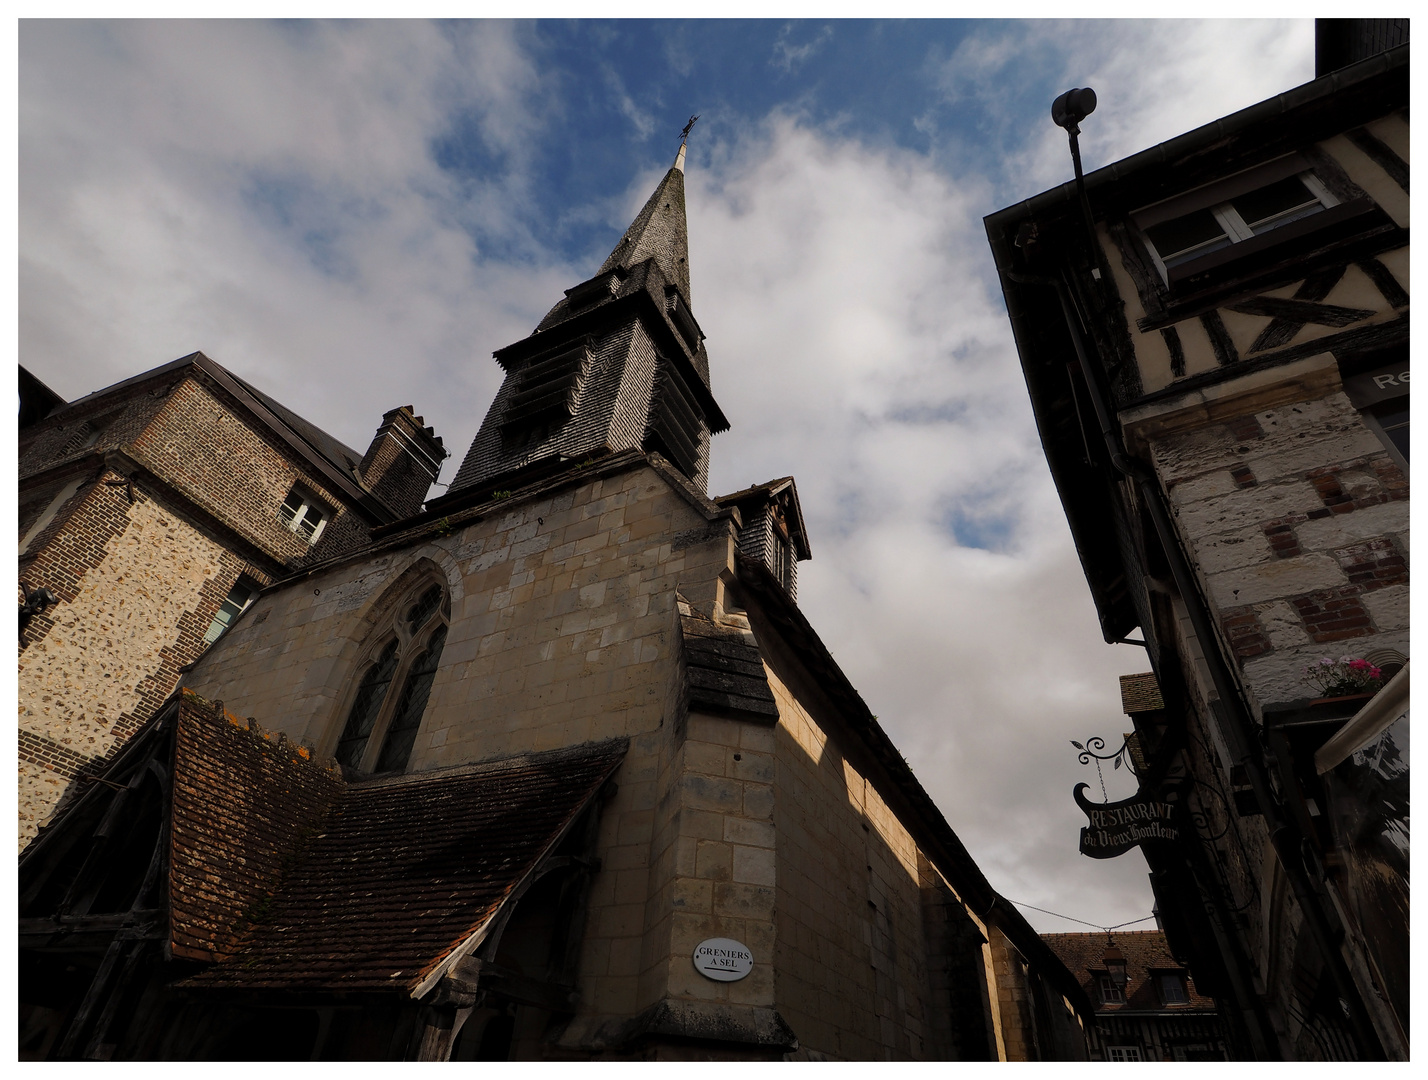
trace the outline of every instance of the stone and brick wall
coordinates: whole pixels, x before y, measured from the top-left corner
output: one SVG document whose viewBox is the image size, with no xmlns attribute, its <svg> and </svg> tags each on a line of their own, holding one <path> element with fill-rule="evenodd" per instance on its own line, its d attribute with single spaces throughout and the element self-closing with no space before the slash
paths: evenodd
<svg viewBox="0 0 1428 1080">
<path fill-rule="evenodd" d="M 639 460 L 593 466 L 588 475 L 459 513 L 263 596 L 185 680 L 195 691 L 325 754 L 335 745 L 351 701 L 366 636 L 414 573 L 440 573 L 451 603 L 450 631 L 409 767 L 416 771 L 622 736 L 631 740 L 614 797 L 602 814 L 598 844 L 602 867 L 593 880 L 580 966 L 580 1010 L 560 1041 L 570 1053 L 618 1042 L 633 1017 L 671 1003 L 727 1030 L 752 1031 L 783 1016 L 811 1057 L 908 1059 L 930 1055 L 926 945 L 918 848 L 863 773 L 843 758 L 804 698 L 796 671 L 769 677 L 781 714 L 777 724 L 685 711 L 678 606 L 684 596 L 707 617 L 722 611 L 720 577 L 734 569 L 733 527 L 720 513 Z M 739 982 L 717 983 L 697 974 L 690 959 L 695 944 L 709 937 L 736 937 L 755 951 L 754 971 Z"/>
<path fill-rule="evenodd" d="M 154 420 L 127 448 L 132 457 L 210 513 L 244 539 L 282 563 L 295 566 L 311 558 L 327 557 L 365 542 L 367 530 L 313 471 L 295 464 L 292 453 L 253 426 L 214 389 L 191 376 L 175 387 Z M 278 509 L 294 485 L 299 484 L 335 513 L 313 547 L 278 520 Z"/>
<path fill-rule="evenodd" d="M 136 487 L 130 504 L 128 487 L 104 482 L 121 478 L 106 470 L 78 496 L 63 525 L 28 563 L 27 578 L 52 590 L 61 602 L 33 619 L 27 628 L 19 661 L 20 728 L 22 732 L 20 817 L 21 843 L 26 843 L 72 789 L 76 776 L 107 757 L 151 715 L 177 684 L 179 668 L 195 659 L 204 647 L 202 638 L 227 592 L 247 565 L 217 542 Z"/>
<path fill-rule="evenodd" d="M 1152 441 L 1152 456 L 1216 617 L 1260 707 L 1314 696 L 1302 679 L 1302 668 L 1321 656 L 1357 655 L 1383 647 L 1408 652 L 1408 481 L 1341 392 L 1316 399 L 1283 404 Z"/>
<path fill-rule="evenodd" d="M 368 529 L 354 514 L 341 508 L 312 549 L 277 519 L 277 508 L 295 482 L 339 509 L 341 504 L 280 445 L 261 433 L 216 389 L 188 369 L 71 407 L 25 431 L 21 444 L 20 537 L 30 537 L 18 565 L 23 584 L 53 590 L 60 602 L 29 623 L 20 657 L 22 845 L 57 808 L 80 774 L 104 759 L 147 719 L 178 683 L 179 670 L 204 651 L 203 635 L 240 574 L 266 585 L 274 569 L 365 543 Z"/>
<path fill-rule="evenodd" d="M 448 583 L 451 627 L 410 763 L 413 771 L 618 737 L 631 739 L 616 795 L 601 817 L 600 853 L 604 869 L 593 882 L 579 985 L 586 1009 L 629 1016 L 666 995 L 668 972 L 690 966 L 671 963 L 674 853 L 654 842 L 661 789 L 684 784 L 674 730 L 679 700 L 677 589 L 705 595 L 732 558 L 731 529 L 709 531 L 712 504 L 699 510 L 652 469 L 643 465 L 577 482 L 538 497 L 487 504 L 410 540 L 396 538 L 370 555 L 323 570 L 259 601 L 200 663 L 186 682 L 199 692 L 326 755 L 336 745 L 355 684 L 355 662 L 391 591 L 402 589 L 412 568 L 435 568 Z M 701 728 L 692 717 L 687 727 L 691 739 Z"/>
</svg>

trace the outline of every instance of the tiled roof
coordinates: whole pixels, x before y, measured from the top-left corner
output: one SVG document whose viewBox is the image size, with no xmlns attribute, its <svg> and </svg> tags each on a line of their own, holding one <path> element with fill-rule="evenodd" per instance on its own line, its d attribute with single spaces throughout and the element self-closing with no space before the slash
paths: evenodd
<svg viewBox="0 0 1428 1080">
<path fill-rule="evenodd" d="M 1213 1000 L 1197 992 L 1191 977 L 1184 980 L 1188 1003 L 1165 1005 L 1153 979 L 1153 974 L 1177 972 L 1186 976 L 1186 969 L 1171 956 L 1163 931 L 1113 931 L 1111 938 L 1126 958 L 1128 979 L 1124 1003 L 1105 1003 L 1100 1000 L 1099 976 L 1107 972 L 1104 958 L 1108 936 L 1103 932 L 1087 933 L 1041 934 L 1042 938 L 1079 980 L 1100 1013 L 1151 1011 L 1158 1012 L 1204 1011 L 1216 1009 Z"/>
<path fill-rule="evenodd" d="M 1165 705 L 1155 675 L 1148 673 L 1120 676 L 1121 693 L 1124 712 L 1128 715 L 1144 712 L 1164 709 Z"/>
<path fill-rule="evenodd" d="M 176 738 L 170 844 L 171 947 L 174 954 L 191 959 L 216 960 L 233 953 L 250 913 L 261 908 L 279 884 L 282 868 L 297 856 L 303 838 L 317 832 L 340 794 L 342 779 L 311 761 L 309 753 L 274 734 L 267 737 L 256 724 L 241 720 L 185 690 L 180 697 Z"/>
<path fill-rule="evenodd" d="M 205 941 L 220 962 L 183 983 L 191 988 L 388 991 L 411 993 L 461 943 L 481 928 L 561 836 L 622 760 L 626 744 L 615 742 L 426 774 L 405 775 L 348 785 L 302 756 L 291 744 L 274 744 L 211 712 L 195 709 L 187 715 L 175 758 L 174 935 L 197 955 Z"/>
</svg>

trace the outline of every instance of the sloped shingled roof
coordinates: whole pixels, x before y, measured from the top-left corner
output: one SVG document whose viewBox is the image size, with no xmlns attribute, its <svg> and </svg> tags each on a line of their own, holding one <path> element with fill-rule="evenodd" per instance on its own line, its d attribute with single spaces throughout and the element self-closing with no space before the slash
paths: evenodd
<svg viewBox="0 0 1428 1080">
<path fill-rule="evenodd" d="M 236 717 L 184 689 L 178 704 L 170 840 L 171 949 L 175 955 L 198 960 L 218 960 L 234 952 L 251 912 L 262 907 L 279 884 L 283 867 L 299 854 L 304 838 L 320 832 L 325 817 L 340 795 L 342 777 L 313 763 L 307 751 Z"/>
<path fill-rule="evenodd" d="M 716 626 L 713 622 L 681 602 L 681 629 L 686 661 L 687 699 L 689 707 L 718 713 L 751 716 L 771 724 L 777 721 L 779 714 L 767 677 L 759 648 L 740 633 Z"/>
<path fill-rule="evenodd" d="M 1111 937 L 1126 959 L 1128 980 L 1123 1003 L 1107 1003 L 1100 1000 L 1098 977 L 1107 971 L 1104 959 L 1107 942 L 1106 933 L 1080 933 L 1042 934 L 1042 938 L 1081 982 L 1099 1014 L 1123 1012 L 1183 1012 L 1212 1011 L 1216 1008 L 1213 1000 L 1197 992 L 1192 979 L 1186 979 L 1187 1003 L 1164 1005 L 1153 979 L 1155 973 L 1187 972 L 1171 955 L 1163 931 L 1156 930 L 1133 932 L 1115 931 Z"/>
<path fill-rule="evenodd" d="M 1127 715 L 1164 709 L 1165 706 L 1155 674 L 1147 673 L 1119 676 L 1120 682 L 1123 710 Z"/>
<path fill-rule="evenodd" d="M 339 990 L 411 993 L 463 942 L 482 927 L 556 843 L 624 758 L 623 741 L 425 774 L 407 775 L 347 785 L 286 742 L 275 743 L 212 710 L 192 708 L 182 716 L 175 769 L 173 886 L 174 940 L 195 957 L 206 949 L 219 963 L 185 981 L 185 987 L 322 992 Z"/>
</svg>

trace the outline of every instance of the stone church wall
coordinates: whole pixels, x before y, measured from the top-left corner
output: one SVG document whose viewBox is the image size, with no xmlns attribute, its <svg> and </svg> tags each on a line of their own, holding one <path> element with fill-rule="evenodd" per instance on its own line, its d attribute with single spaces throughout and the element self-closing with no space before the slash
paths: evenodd
<svg viewBox="0 0 1428 1080">
<path fill-rule="evenodd" d="M 357 655 L 390 587 L 415 565 L 438 566 L 449 584 L 451 627 L 410 764 L 412 772 L 615 737 L 631 739 L 615 799 L 604 809 L 599 843 L 603 869 L 593 882 L 581 970 L 585 1008 L 628 1015 L 663 996 L 671 940 L 668 916 L 650 896 L 672 897 L 673 885 L 652 880 L 652 853 L 661 777 L 670 782 L 678 692 L 676 588 L 712 596 L 713 582 L 731 559 L 732 539 L 707 531 L 708 520 L 652 470 L 641 466 L 498 510 L 451 533 L 318 571 L 283 590 L 260 598 L 185 681 L 199 693 L 327 755 L 337 742 L 355 684 Z"/>
</svg>

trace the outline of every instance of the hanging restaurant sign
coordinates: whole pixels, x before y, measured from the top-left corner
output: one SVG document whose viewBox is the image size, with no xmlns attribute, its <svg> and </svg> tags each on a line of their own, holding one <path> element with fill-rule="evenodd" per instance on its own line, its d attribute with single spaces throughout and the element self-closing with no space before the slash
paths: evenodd
<svg viewBox="0 0 1428 1080">
<path fill-rule="evenodd" d="M 1078 805 L 1088 815 L 1089 823 L 1080 833 L 1080 852 L 1089 857 L 1103 859 L 1116 857 L 1139 845 L 1174 840 L 1178 837 L 1178 829 L 1172 823 L 1173 808 L 1171 804 L 1155 800 L 1141 794 L 1119 802 L 1093 803 L 1082 795 L 1089 785 L 1082 783 L 1074 787 L 1073 796 Z"/>
</svg>

